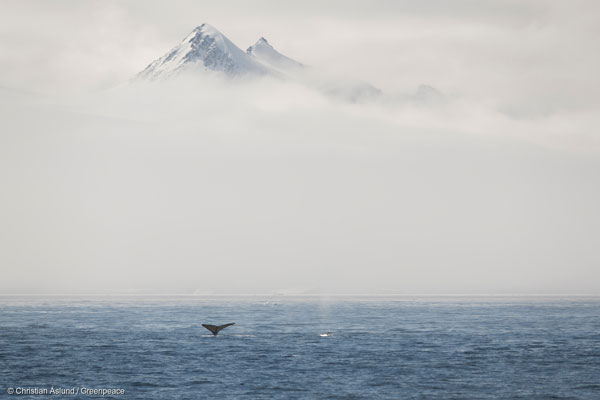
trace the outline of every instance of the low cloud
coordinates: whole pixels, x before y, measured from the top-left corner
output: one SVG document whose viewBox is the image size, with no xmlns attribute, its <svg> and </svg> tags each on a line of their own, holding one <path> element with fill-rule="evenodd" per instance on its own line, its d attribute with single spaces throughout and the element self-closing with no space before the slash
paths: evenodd
<svg viewBox="0 0 600 400">
<path fill-rule="evenodd" d="M 600 218 L 596 210 L 600 201 L 599 116 L 600 82 L 596 73 L 600 57 L 594 50 L 600 31 L 595 19 L 596 2 L 526 1 L 487 2 L 463 0 L 455 2 L 381 1 L 376 8 L 365 2 L 303 3 L 302 7 L 265 2 L 149 4 L 145 2 L 60 3 L 28 1 L 5 2 L 0 20 L 0 119 L 3 125 L 0 135 L 0 237 L 1 293 L 415 293 L 598 293 Z M 383 90 L 381 95 L 348 102 L 343 91 L 332 91 L 324 82 L 271 79 L 226 79 L 212 74 L 148 84 L 132 84 L 127 81 L 202 22 L 211 22 L 244 49 L 262 35 L 285 54 L 341 81 L 365 81 Z M 443 93 L 437 100 L 417 93 L 420 84 L 429 85 Z"/>
<path fill-rule="evenodd" d="M 2 293 L 112 293 L 116 292 L 187 293 L 275 293 L 297 288 L 315 293 L 597 293 L 599 218 L 594 211 L 600 199 L 597 177 L 600 165 L 597 155 L 537 143 L 505 129 L 527 123 L 461 103 L 430 106 L 410 103 L 347 103 L 301 84 L 268 79 L 243 82 L 208 77 L 167 83 L 128 85 L 99 95 L 57 98 L 24 97 L 20 102 L 6 101 L 1 113 L 5 128 L 0 136 L 0 175 L 5 195 L 0 199 L 3 278 Z M 542 126 L 533 126 L 537 135 L 546 134 Z"/>
</svg>

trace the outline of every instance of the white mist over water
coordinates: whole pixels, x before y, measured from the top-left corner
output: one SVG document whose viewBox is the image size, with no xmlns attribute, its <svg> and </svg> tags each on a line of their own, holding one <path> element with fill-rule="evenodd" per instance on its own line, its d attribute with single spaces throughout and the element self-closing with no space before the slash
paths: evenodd
<svg viewBox="0 0 600 400">
<path fill-rule="evenodd" d="M 360 2 L 329 3 L 317 8 L 260 3 L 236 7 L 180 2 L 184 7 L 130 3 L 81 4 L 62 10 L 46 2 L 7 2 L 0 17 L 0 76 L 0 184 L 0 293 L 471 293 L 599 293 L 600 194 L 599 117 L 598 53 L 591 51 L 598 35 L 593 3 L 534 2 L 476 3 L 464 0 L 448 6 L 438 2 L 382 2 L 379 8 Z M 326 81 L 294 82 L 276 79 L 226 80 L 213 73 L 150 85 L 122 84 L 205 20 L 215 25 L 243 49 L 264 35 L 278 49 L 301 62 L 328 71 L 332 78 L 365 80 L 383 90 L 382 97 L 355 104 L 323 93 Z M 410 96 L 422 82 L 444 92 L 445 101 L 428 103 Z"/>
<path fill-rule="evenodd" d="M 492 134 L 461 133 L 459 125 L 440 129 L 440 117 L 429 125 L 417 116 L 455 112 L 444 108 L 406 105 L 350 104 L 331 99 L 304 86 L 275 80 L 225 81 L 210 77 L 169 83 L 125 86 L 102 94 L 41 104 L 32 100 L 4 103 L 0 155 L 4 196 L 0 200 L 3 279 L 2 293 L 301 293 L 597 293 L 599 217 L 594 211 L 600 199 L 597 179 L 600 163 L 595 155 L 545 147 Z M 410 120 L 412 106 L 417 117 Z"/>
</svg>

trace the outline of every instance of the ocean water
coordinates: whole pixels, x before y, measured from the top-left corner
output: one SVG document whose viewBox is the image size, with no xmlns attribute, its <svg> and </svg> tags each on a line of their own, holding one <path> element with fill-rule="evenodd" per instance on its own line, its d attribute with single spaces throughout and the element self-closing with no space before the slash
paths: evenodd
<svg viewBox="0 0 600 400">
<path fill-rule="evenodd" d="M 121 389 L 125 394 L 107 394 L 95 397 L 122 399 L 200 399 L 217 397 L 223 399 L 600 399 L 600 298 L 410 298 L 216 298 L 194 297 L 52 298 L 3 296 L 0 303 L 0 398 L 38 399 L 44 396 L 22 394 L 53 389 L 61 393 L 53 398 L 90 398 L 89 389 Z M 230 322 L 237 323 L 214 337 L 200 323 L 224 324 Z M 328 338 L 319 335 L 329 331 L 333 334 Z M 11 389 L 20 393 L 9 395 Z"/>
</svg>

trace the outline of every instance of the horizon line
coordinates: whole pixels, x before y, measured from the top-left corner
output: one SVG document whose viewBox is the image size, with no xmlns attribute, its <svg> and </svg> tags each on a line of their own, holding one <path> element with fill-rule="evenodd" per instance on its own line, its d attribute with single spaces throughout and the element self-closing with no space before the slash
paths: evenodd
<svg viewBox="0 0 600 400">
<path fill-rule="evenodd" d="M 288 294 L 276 293 L 176 293 L 112 293 L 102 293 L 0 293 L 0 297 L 12 297 L 16 296 L 27 297 L 89 297 L 93 296 L 100 297 L 203 297 L 285 297 L 291 298 L 294 297 L 600 297 L 600 293 L 585 293 L 581 294 L 569 293 L 459 293 L 390 293 L 386 294 L 380 293 L 294 293 Z"/>
</svg>

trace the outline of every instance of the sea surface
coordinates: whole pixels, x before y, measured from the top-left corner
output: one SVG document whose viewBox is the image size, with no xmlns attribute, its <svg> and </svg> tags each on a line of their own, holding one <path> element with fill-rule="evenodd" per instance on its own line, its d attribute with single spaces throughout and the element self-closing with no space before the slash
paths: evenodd
<svg viewBox="0 0 600 400">
<path fill-rule="evenodd" d="M 48 398 L 33 391 L 63 391 L 52 398 L 182 399 L 600 399 L 600 298 L 482 297 L 372 297 L 350 298 L 312 297 L 301 298 L 275 297 L 214 298 L 204 297 L 1 297 L 0 302 L 0 398 Z M 215 337 L 200 323 L 221 324 L 236 322 Z M 89 395 L 89 389 L 122 390 L 124 394 Z"/>
</svg>

